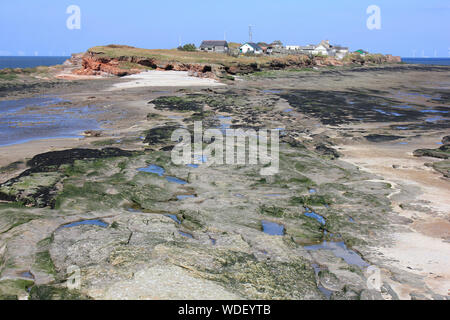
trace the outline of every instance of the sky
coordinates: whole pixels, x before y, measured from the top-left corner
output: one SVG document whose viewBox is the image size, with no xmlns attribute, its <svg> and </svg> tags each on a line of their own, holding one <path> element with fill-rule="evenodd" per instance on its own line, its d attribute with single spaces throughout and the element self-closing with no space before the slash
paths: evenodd
<svg viewBox="0 0 450 320">
<path fill-rule="evenodd" d="M 0 0 L 0 55 L 53 56 L 64 56 L 84 51 L 96 45 L 121 44 L 144 48 L 175 48 L 180 43 L 193 43 L 199 46 L 202 40 L 225 40 L 243 43 L 248 41 L 248 27 L 252 25 L 254 42 L 280 40 L 286 45 L 299 45 L 316 44 L 325 39 L 336 45 L 348 46 L 352 50 L 362 49 L 376 53 L 388 53 L 405 57 L 450 57 L 450 2 L 446 0 L 338 0 L 305 1 L 301 0 L 167 0 L 162 1 L 144 0 L 111 1 L 106 0 Z M 366 12 L 371 4 L 380 7 L 381 29 L 368 30 L 367 21 L 371 15 Z M 66 12 L 71 4 L 80 7 L 80 29 L 68 29 L 67 21 L 71 15 Z"/>
</svg>

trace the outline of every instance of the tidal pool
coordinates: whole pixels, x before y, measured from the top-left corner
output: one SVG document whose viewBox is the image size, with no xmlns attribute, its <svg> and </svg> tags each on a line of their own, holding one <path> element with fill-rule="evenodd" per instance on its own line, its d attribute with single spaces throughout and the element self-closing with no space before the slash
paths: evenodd
<svg viewBox="0 0 450 320">
<path fill-rule="evenodd" d="M 265 89 L 267 90 L 262 90 L 262 92 L 272 94 L 280 94 L 281 92 L 281 90 Z"/>
<path fill-rule="evenodd" d="M 327 224 L 326 223 L 326 220 L 320 215 L 312 211 L 308 211 L 304 213 L 304 215 L 310 218 L 312 218 L 314 219 L 323 225 Z"/>
<path fill-rule="evenodd" d="M 20 277 L 34 280 L 35 278 L 33 274 L 29 271 L 25 271 L 25 272 L 20 273 Z"/>
<path fill-rule="evenodd" d="M 178 198 L 177 199 L 181 201 L 184 200 L 193 198 L 197 198 L 196 197 L 195 195 L 180 195 L 176 197 Z"/>
<path fill-rule="evenodd" d="M 263 220 L 261 223 L 262 223 L 263 231 L 265 233 L 274 236 L 284 236 L 285 232 L 285 228 L 283 225 L 268 221 Z"/>
<path fill-rule="evenodd" d="M 182 185 L 185 185 L 189 183 L 185 181 L 175 177 L 171 177 L 169 176 L 165 178 L 167 179 L 166 180 L 170 182 Z"/>
<path fill-rule="evenodd" d="M 225 134 L 226 130 L 231 128 L 232 117 L 220 116 L 218 118 L 220 122 L 220 124 L 218 128 L 219 130 L 220 128 L 221 132 Z"/>
<path fill-rule="evenodd" d="M 194 239 L 193 235 L 192 235 L 188 233 L 182 232 L 184 231 L 179 231 L 179 234 L 182 235 L 182 236 L 187 238 Z"/>
<path fill-rule="evenodd" d="M 151 173 L 159 175 L 161 178 L 165 173 L 165 169 L 159 166 L 154 165 L 152 164 L 147 167 L 143 168 L 141 168 L 137 171 Z"/>
<path fill-rule="evenodd" d="M 362 259 L 360 255 L 358 255 L 355 251 L 348 249 L 344 242 L 334 242 L 324 241 L 322 244 L 304 247 L 307 251 L 326 250 L 330 250 L 337 257 L 344 259 L 345 262 L 350 265 L 355 265 L 359 267 L 364 268 L 370 265 Z"/>
<path fill-rule="evenodd" d="M 85 220 L 72 223 L 64 225 L 60 228 L 70 228 L 79 226 L 84 225 L 92 225 L 99 226 L 105 228 L 109 226 L 108 224 L 101 220 L 95 219 L 97 220 Z"/>
<path fill-rule="evenodd" d="M 320 280 L 317 281 L 319 281 L 318 285 L 318 289 L 328 298 L 326 299 L 330 299 L 331 295 L 332 295 L 332 291 L 329 290 L 325 288 L 320 284 Z M 317 279 L 319 279 L 319 274 L 321 270 L 320 266 L 319 266 L 316 264 L 312 264 L 312 266 L 314 269 Z"/>
<path fill-rule="evenodd" d="M 172 214 L 167 214 L 169 215 L 165 215 L 170 218 L 178 224 L 181 224 L 182 223 L 178 218 L 177 216 Z"/>
</svg>

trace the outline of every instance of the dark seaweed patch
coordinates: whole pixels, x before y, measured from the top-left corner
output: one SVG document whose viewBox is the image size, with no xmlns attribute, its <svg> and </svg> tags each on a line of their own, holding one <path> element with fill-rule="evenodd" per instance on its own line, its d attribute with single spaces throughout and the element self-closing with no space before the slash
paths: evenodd
<svg viewBox="0 0 450 320">
<path fill-rule="evenodd" d="M 401 114 L 394 113 L 397 109 L 391 109 L 390 105 L 398 104 L 399 102 L 375 96 L 375 94 L 381 94 L 378 92 L 371 92 L 370 94 L 350 92 L 307 90 L 290 90 L 288 93 L 280 94 L 280 97 L 287 100 L 291 106 L 298 111 L 320 119 L 323 124 L 336 125 L 362 121 L 367 122 L 408 122 L 422 120 L 424 119 L 424 114 L 416 110 L 402 110 Z"/>
</svg>

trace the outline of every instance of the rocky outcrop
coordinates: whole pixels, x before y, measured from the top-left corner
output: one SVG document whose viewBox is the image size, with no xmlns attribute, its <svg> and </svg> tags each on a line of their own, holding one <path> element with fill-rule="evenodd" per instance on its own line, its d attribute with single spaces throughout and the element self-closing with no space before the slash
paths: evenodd
<svg viewBox="0 0 450 320">
<path fill-rule="evenodd" d="M 230 75 L 247 74 L 260 71 L 269 70 L 298 69 L 310 67 L 342 66 L 345 65 L 359 65 L 393 63 L 397 63 L 401 62 L 401 58 L 390 55 L 372 55 L 362 56 L 358 54 L 352 54 L 341 60 L 331 57 L 320 56 L 312 57 L 304 55 L 294 55 L 278 57 L 273 57 L 269 60 L 261 58 L 261 62 L 243 62 L 237 58 L 236 61 L 229 61 L 223 64 L 186 63 L 175 61 L 161 61 L 156 58 L 143 57 L 134 55 L 126 56 L 111 57 L 103 52 L 95 51 L 89 51 L 83 55 L 73 55 L 67 64 L 77 65 L 80 67 L 72 72 L 79 75 L 106 75 L 125 76 L 139 73 L 148 69 L 161 70 L 186 71 L 192 76 L 211 78 L 226 78 Z"/>
<path fill-rule="evenodd" d="M 124 56 L 116 58 L 112 58 L 104 56 L 102 54 L 90 52 L 88 51 L 81 59 L 80 69 L 73 70 L 73 73 L 79 75 L 103 75 L 108 74 L 118 76 L 120 77 L 139 73 L 145 71 L 148 67 L 155 70 L 176 71 L 188 71 L 192 76 L 212 78 L 216 78 L 222 71 L 216 66 L 201 64 L 190 64 L 175 62 L 163 62 L 151 58 L 132 56 Z"/>
<path fill-rule="evenodd" d="M 388 63 L 401 63 L 402 61 L 401 57 L 399 56 L 395 56 L 388 54 L 389 55 L 385 55 L 386 61 Z"/>
</svg>

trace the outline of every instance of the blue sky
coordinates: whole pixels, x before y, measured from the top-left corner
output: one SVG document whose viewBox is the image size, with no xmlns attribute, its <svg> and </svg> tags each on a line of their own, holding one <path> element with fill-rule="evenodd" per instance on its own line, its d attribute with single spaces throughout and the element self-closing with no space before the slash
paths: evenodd
<svg viewBox="0 0 450 320">
<path fill-rule="evenodd" d="M 180 36 L 183 43 L 200 44 L 201 40 L 223 40 L 225 31 L 227 41 L 244 42 L 248 40 L 248 25 L 253 25 L 254 40 L 269 42 L 279 39 L 288 45 L 303 45 L 317 43 L 324 39 L 329 39 L 331 43 L 349 46 L 353 51 L 361 48 L 372 52 L 389 53 L 404 56 L 429 56 L 450 57 L 450 4 L 448 0 L 430 0 L 426 1 L 412 0 L 322 0 L 318 1 L 288 0 L 167 0 L 163 1 L 141 0 L 116 1 L 106 0 L 2 0 L 0 4 L 0 55 L 66 55 L 76 52 L 83 52 L 91 46 L 109 44 L 124 44 L 146 48 L 173 48 L 178 46 Z M 368 30 L 366 23 L 369 16 L 365 11 L 370 4 L 380 6 L 382 22 L 381 30 Z M 78 5 L 81 10 L 81 30 L 69 30 L 66 26 L 67 15 L 66 10 L 69 5 Z"/>
</svg>

